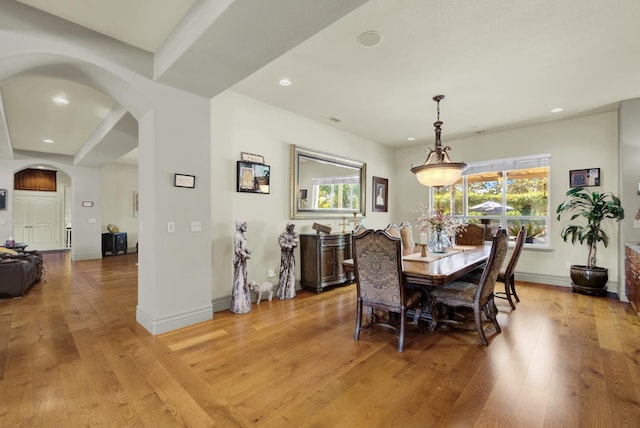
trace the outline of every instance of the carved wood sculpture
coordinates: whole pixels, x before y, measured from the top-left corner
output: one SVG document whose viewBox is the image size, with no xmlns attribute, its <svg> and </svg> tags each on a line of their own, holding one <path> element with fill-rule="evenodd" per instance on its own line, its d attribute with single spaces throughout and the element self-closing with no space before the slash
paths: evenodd
<svg viewBox="0 0 640 428">
<path fill-rule="evenodd" d="M 281 300 L 294 298 L 296 296 L 295 285 L 295 260 L 294 251 L 298 244 L 299 239 L 298 234 L 294 232 L 295 223 L 288 223 L 285 230 L 279 237 L 278 241 L 281 248 L 281 259 L 280 270 L 279 287 L 277 291 L 277 298 Z"/>
<path fill-rule="evenodd" d="M 236 221 L 235 244 L 235 249 L 233 261 L 234 269 L 234 274 L 232 296 L 230 309 L 232 313 L 241 314 L 251 312 L 252 309 L 250 291 L 248 286 L 246 266 L 246 260 L 250 258 L 251 251 L 247 247 L 245 233 L 247 229 L 247 225 L 246 221 Z"/>
</svg>

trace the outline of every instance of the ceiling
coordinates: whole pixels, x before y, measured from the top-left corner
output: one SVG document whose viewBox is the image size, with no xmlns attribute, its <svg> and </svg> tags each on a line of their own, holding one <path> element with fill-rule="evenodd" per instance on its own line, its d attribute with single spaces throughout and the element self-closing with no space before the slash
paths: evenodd
<svg viewBox="0 0 640 428">
<path fill-rule="evenodd" d="M 333 15 L 327 12 L 323 22 L 313 23 L 307 8 L 296 10 L 297 2 L 271 0 L 267 3 L 245 0 L 225 1 L 240 6 L 227 16 L 227 21 L 238 20 L 235 36 L 221 42 L 220 32 L 193 41 L 191 55 L 184 55 L 180 70 L 198 70 L 192 63 L 204 52 L 239 49 L 249 43 L 258 50 L 269 42 L 251 33 L 251 20 L 268 19 L 275 29 L 279 20 L 295 30 L 298 38 L 286 35 L 289 45 L 283 54 L 273 50 L 256 72 L 223 81 L 235 91 L 373 141 L 393 147 L 432 144 L 436 107 L 431 97 L 445 93 L 441 106 L 444 142 L 481 133 L 489 133 L 616 109 L 621 100 L 640 97 L 640 3 L 636 0 L 535 0 L 485 0 L 477 3 L 464 0 L 354 0 Z M 72 155 L 96 134 L 96 130 L 118 106 L 111 97 L 69 80 L 26 76 L 0 87 L 13 149 Z M 114 0 L 107 2 L 80 0 L 53 2 L 46 0 L 18 0 L 23 4 L 61 18 L 71 26 L 82 26 L 157 56 L 188 11 L 214 1 L 200 0 Z M 174 85 L 210 98 L 226 88 L 207 84 L 212 75 L 204 70 L 181 77 L 167 77 Z M 358 42 L 359 34 L 373 30 L 381 36 L 381 43 L 367 47 Z M 66 105 L 56 105 L 51 98 L 64 94 L 71 101 Z M 285 76 L 293 83 L 285 88 L 277 84 Z M 276 11 L 259 9 L 278 3 Z M 563 112 L 550 113 L 554 107 L 563 107 Z M 44 138 L 55 140 L 53 144 L 42 143 Z"/>
</svg>

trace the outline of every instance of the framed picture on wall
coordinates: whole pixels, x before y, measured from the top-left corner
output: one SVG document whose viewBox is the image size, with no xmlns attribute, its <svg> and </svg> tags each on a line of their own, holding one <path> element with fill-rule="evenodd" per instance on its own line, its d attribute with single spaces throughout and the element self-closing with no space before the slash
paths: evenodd
<svg viewBox="0 0 640 428">
<path fill-rule="evenodd" d="M 570 188 L 581 187 L 586 187 L 601 186 L 601 179 L 600 168 L 588 168 L 590 169 L 570 170 L 569 174 L 570 178 Z"/>
<path fill-rule="evenodd" d="M 239 161 L 237 163 L 237 192 L 243 192 L 267 194 L 270 193 L 270 165 L 249 162 Z"/>
<path fill-rule="evenodd" d="M 377 212 L 388 212 L 388 179 L 373 176 L 373 206 L 372 211 Z"/>
<path fill-rule="evenodd" d="M 6 209 L 6 198 L 7 190 L 5 189 L 0 189 L 0 210 L 2 210 Z"/>
</svg>

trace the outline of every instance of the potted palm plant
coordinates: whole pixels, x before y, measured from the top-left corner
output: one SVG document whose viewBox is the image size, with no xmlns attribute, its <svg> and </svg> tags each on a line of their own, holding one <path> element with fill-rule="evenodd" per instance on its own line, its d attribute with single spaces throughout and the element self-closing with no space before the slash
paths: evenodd
<svg viewBox="0 0 640 428">
<path fill-rule="evenodd" d="M 608 280 L 608 269 L 596 266 L 596 256 L 598 243 L 602 242 L 606 249 L 609 242 L 609 237 L 602 229 L 602 222 L 608 219 L 619 221 L 624 218 L 624 210 L 621 205 L 619 198 L 610 192 L 591 192 L 583 188 L 579 187 L 569 190 L 566 194 L 568 198 L 557 207 L 556 212 L 558 221 L 564 213 L 571 214 L 570 221 L 582 218 L 587 224 L 569 224 L 562 229 L 561 236 L 565 242 L 585 244 L 589 247 L 587 265 L 570 265 L 570 274 L 573 290 L 577 292 L 599 295 L 606 295 L 606 284 Z"/>
</svg>

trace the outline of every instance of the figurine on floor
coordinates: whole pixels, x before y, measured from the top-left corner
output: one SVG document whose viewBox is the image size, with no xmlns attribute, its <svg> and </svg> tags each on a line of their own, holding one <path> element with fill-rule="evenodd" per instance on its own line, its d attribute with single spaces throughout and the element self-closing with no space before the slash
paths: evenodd
<svg viewBox="0 0 640 428">
<path fill-rule="evenodd" d="M 236 221 L 235 246 L 234 259 L 233 257 L 234 273 L 233 286 L 231 304 L 230 308 L 231 312 L 238 314 L 249 313 L 252 309 L 250 291 L 248 285 L 246 268 L 247 264 L 246 260 L 250 258 L 251 251 L 247 247 L 245 233 L 247 229 L 247 225 L 246 221 Z"/>
<path fill-rule="evenodd" d="M 255 293 L 257 297 L 256 298 L 256 304 L 259 304 L 261 302 L 263 294 L 266 294 L 267 301 L 272 301 L 274 284 L 269 281 L 266 281 L 260 284 L 254 281 L 250 281 L 248 284 L 249 289 Z"/>
<path fill-rule="evenodd" d="M 277 291 L 277 298 L 281 300 L 294 298 L 296 296 L 295 285 L 295 264 L 294 251 L 298 244 L 298 234 L 294 232 L 295 223 L 287 223 L 286 229 L 279 237 L 278 241 L 281 248 L 281 259 L 280 270 L 279 287 Z"/>
</svg>

